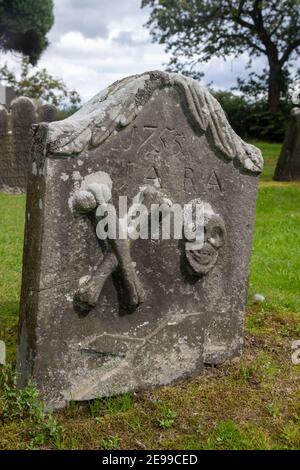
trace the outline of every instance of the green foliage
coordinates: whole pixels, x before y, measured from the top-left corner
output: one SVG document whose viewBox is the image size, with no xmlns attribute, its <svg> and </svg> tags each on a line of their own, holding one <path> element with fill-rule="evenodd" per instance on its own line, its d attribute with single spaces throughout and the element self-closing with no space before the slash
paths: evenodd
<svg viewBox="0 0 300 470">
<path fill-rule="evenodd" d="M 59 450 L 64 449 L 64 443 L 62 438 L 64 430 L 63 426 L 59 425 L 53 414 L 49 413 L 50 414 L 45 415 L 37 422 L 34 430 L 31 434 L 30 448 L 34 449 L 49 443 L 55 448 Z"/>
<path fill-rule="evenodd" d="M 102 444 L 103 449 L 106 450 L 113 450 L 117 449 L 120 444 L 121 440 L 119 436 L 117 435 L 113 435 L 115 436 L 112 436 L 107 439 L 103 439 Z"/>
<path fill-rule="evenodd" d="M 249 106 L 245 99 L 241 97 L 236 95 L 229 91 L 218 91 L 210 90 L 213 95 L 219 102 L 224 110 L 229 121 L 231 125 L 237 134 L 246 138 L 248 130 L 247 122 L 248 116 Z"/>
<path fill-rule="evenodd" d="M 45 414 L 44 406 L 38 395 L 36 388 L 31 384 L 21 389 L 16 388 L 16 376 L 11 366 L 0 367 L 0 424 L 23 420 L 27 420 L 35 427 L 31 434 L 30 449 L 50 442 L 55 448 L 60 448 L 62 444 L 62 439 L 63 427 L 59 425 L 54 417 L 51 413 Z"/>
<path fill-rule="evenodd" d="M 0 49 L 7 51 L 15 51 L 27 56 L 32 64 L 36 63 L 44 49 L 48 46 L 48 42 L 46 35 L 51 28 L 54 22 L 53 9 L 53 0 L 0 0 Z"/>
<path fill-rule="evenodd" d="M 277 142 L 283 142 L 285 134 L 290 118 L 289 111 L 290 113 L 290 108 L 286 106 L 283 106 L 278 109 L 276 116 L 268 110 L 264 103 L 257 103 L 257 104 L 249 107 L 250 114 L 249 114 L 246 125 L 246 137 Z"/>
<path fill-rule="evenodd" d="M 267 104 L 264 100 L 256 101 L 249 101 L 244 97 L 236 95 L 229 91 L 212 91 L 213 94 L 220 103 L 224 110 L 231 125 L 238 135 L 246 139 L 260 139 L 278 142 L 282 142 L 284 138 L 285 133 L 289 120 L 290 105 L 282 103 L 275 118 L 273 113 L 269 112 Z"/>
<path fill-rule="evenodd" d="M 177 412 L 173 411 L 168 405 L 168 404 L 160 400 L 153 400 L 153 404 L 155 405 L 156 411 L 156 419 L 160 428 L 164 429 L 168 429 L 172 428 L 175 422 L 175 418 L 178 416 Z"/>
<path fill-rule="evenodd" d="M 300 47 L 300 5 L 298 0 L 197 0 L 142 0 L 142 7 L 150 7 L 151 11 L 150 18 L 147 24 L 150 29 L 154 41 L 165 44 L 167 51 L 172 53 L 170 64 L 170 70 L 179 71 L 192 75 L 196 74 L 202 61 L 207 61 L 216 56 L 226 58 L 231 54 L 237 57 L 246 51 L 250 57 L 266 56 L 268 63 L 268 106 L 270 111 L 277 111 L 280 99 L 281 84 L 284 67 L 298 56 Z"/>
<path fill-rule="evenodd" d="M 123 412 L 127 412 L 132 408 L 133 402 L 133 398 L 131 393 L 127 393 L 115 397 L 99 398 L 89 401 L 89 406 L 90 412 L 93 417 L 97 417 L 105 412 L 108 412 L 113 414 Z"/>
<path fill-rule="evenodd" d="M 278 375 L 280 371 L 277 364 L 270 355 L 262 352 L 257 358 L 248 365 L 242 365 L 239 370 L 237 375 L 237 379 L 244 383 L 249 383 L 254 386 L 258 386 L 262 382 L 266 382 L 273 378 L 274 376 Z"/>
<path fill-rule="evenodd" d="M 300 421 L 299 419 L 295 421 L 296 422 L 291 421 L 285 426 L 282 433 L 282 437 L 287 448 L 290 449 L 299 450 L 300 448 Z"/>
<path fill-rule="evenodd" d="M 169 409 L 166 409 L 158 420 L 159 426 L 163 429 L 170 429 L 172 426 L 173 428 L 175 418 L 177 417 L 177 413 Z"/>
<path fill-rule="evenodd" d="M 26 96 L 30 98 L 39 99 L 53 104 L 62 107 L 76 108 L 80 104 L 81 99 L 78 93 L 74 90 L 69 91 L 63 80 L 54 77 L 48 73 L 46 69 L 36 70 L 33 69 L 27 58 L 22 58 L 21 73 L 19 78 L 12 72 L 11 72 L 6 64 L 0 68 L 0 79 L 13 88 L 17 96 Z"/>
<path fill-rule="evenodd" d="M 281 412 L 281 408 L 280 403 L 276 402 L 278 401 L 273 402 L 275 401 L 272 402 L 267 404 L 266 407 L 266 411 L 270 417 L 271 416 L 273 418 L 277 418 L 280 416 Z"/>
<path fill-rule="evenodd" d="M 205 448 L 210 450 L 215 449 L 223 450 L 227 449 L 236 450 L 265 450 L 269 448 L 269 443 L 264 434 L 260 430 L 249 425 L 244 426 L 242 430 L 233 420 L 225 420 L 218 423 L 208 440 L 207 445 Z"/>
<path fill-rule="evenodd" d="M 4 422 L 16 419 L 24 419 L 28 418 L 36 421 L 40 421 L 44 414 L 43 407 L 38 398 L 38 395 L 34 386 L 30 384 L 26 388 L 20 389 L 16 389 L 16 378 L 12 369 L 9 365 L 1 368 L 0 373 L 0 421 Z"/>
</svg>

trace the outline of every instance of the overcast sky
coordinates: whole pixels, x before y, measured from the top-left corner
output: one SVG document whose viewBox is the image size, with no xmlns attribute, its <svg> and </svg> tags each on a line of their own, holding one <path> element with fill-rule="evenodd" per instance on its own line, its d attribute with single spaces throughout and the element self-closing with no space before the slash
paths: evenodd
<svg viewBox="0 0 300 470">
<path fill-rule="evenodd" d="M 156 69 L 163 69 L 168 60 L 168 56 L 164 51 L 164 46 L 152 43 L 147 29 L 143 27 L 149 16 L 149 10 L 139 8 L 142 0 L 54 0 L 55 6 L 55 24 L 48 36 L 51 44 L 40 60 L 39 67 L 45 67 L 53 75 L 63 78 L 69 87 L 77 90 L 85 101 L 114 81 L 128 75 Z M 204 64 L 202 69 L 206 74 L 202 83 L 208 83 L 213 80 L 215 88 L 228 89 L 236 84 L 236 77 L 245 75 L 246 56 L 242 56 L 238 60 L 229 58 L 226 62 L 215 58 L 208 64 Z M 1 66 L 5 61 L 12 67 L 17 68 L 17 62 L 10 56 L 1 54 Z"/>
</svg>

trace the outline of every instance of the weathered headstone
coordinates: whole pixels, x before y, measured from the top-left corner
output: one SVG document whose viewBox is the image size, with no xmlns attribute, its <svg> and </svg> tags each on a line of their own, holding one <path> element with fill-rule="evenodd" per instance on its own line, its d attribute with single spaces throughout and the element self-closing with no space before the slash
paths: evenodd
<svg viewBox="0 0 300 470">
<path fill-rule="evenodd" d="M 54 121 L 55 115 L 53 107 L 49 108 L 49 105 L 44 105 L 38 108 L 34 104 L 29 98 L 21 97 L 16 99 L 12 102 L 10 112 L 8 112 L 4 106 L 0 106 L 0 191 L 11 193 L 20 193 L 26 190 L 27 181 L 29 166 L 29 158 L 32 139 L 32 125 L 41 121 Z"/>
<path fill-rule="evenodd" d="M 28 187 L 24 264 L 20 319 L 18 365 L 21 386 L 33 378 L 49 407 L 60 407 L 70 400 L 85 400 L 172 382 L 177 379 L 201 372 L 205 363 L 218 363 L 240 354 L 243 342 L 243 325 L 257 188 L 257 177 L 262 168 L 262 156 L 256 148 L 243 142 L 230 127 L 220 105 L 208 92 L 195 81 L 176 74 L 150 72 L 117 82 L 96 96 L 74 115 L 64 121 L 36 126 L 32 157 L 32 171 Z M 114 239 L 98 240 L 95 231 L 95 221 L 102 219 L 98 212 L 110 201 L 118 208 L 120 195 L 128 197 L 130 206 L 138 196 L 144 200 L 145 206 L 151 201 L 164 202 L 167 212 L 175 205 L 189 204 L 193 211 L 196 205 L 206 205 L 204 243 L 200 249 L 188 250 L 184 240 L 155 238 L 131 240 Z"/>
<path fill-rule="evenodd" d="M 274 181 L 300 181 L 300 108 L 296 107 L 291 110 L 291 117 L 288 129 L 287 129 L 285 138 L 276 168 L 274 176 Z"/>
</svg>

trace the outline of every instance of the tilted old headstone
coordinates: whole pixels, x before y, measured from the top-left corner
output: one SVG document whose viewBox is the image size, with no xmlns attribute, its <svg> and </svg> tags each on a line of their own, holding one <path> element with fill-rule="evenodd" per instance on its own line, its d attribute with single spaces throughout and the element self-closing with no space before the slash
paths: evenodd
<svg viewBox="0 0 300 470">
<path fill-rule="evenodd" d="M 21 97 L 16 99 L 12 102 L 10 112 L 8 112 L 4 106 L 0 106 L 0 191 L 16 194 L 26 191 L 27 180 L 29 167 L 29 158 L 32 139 L 32 133 L 31 128 L 33 124 L 42 121 L 50 122 L 56 119 L 56 113 L 55 108 L 50 105 L 44 105 L 37 108 L 30 98 Z"/>
<path fill-rule="evenodd" d="M 49 407 L 60 407 L 70 400 L 85 400 L 173 382 L 177 379 L 201 372 L 205 363 L 219 363 L 240 354 L 242 349 L 244 308 L 246 299 L 258 176 L 262 169 L 262 158 L 258 149 L 243 142 L 230 127 L 220 104 L 197 82 L 179 75 L 156 72 L 150 72 L 117 82 L 96 96 L 74 115 L 64 121 L 36 126 L 32 157 L 32 169 L 28 189 L 24 264 L 19 337 L 18 366 L 21 387 L 32 378 Z M 184 240 L 155 238 L 130 240 L 115 239 L 101 240 L 95 223 L 102 218 L 98 211 L 110 201 L 117 209 L 120 196 L 128 197 L 128 207 L 139 197 L 148 208 L 149 201 L 164 202 L 167 211 L 176 205 L 206 204 L 204 240 L 200 249 L 188 249 Z"/>
<path fill-rule="evenodd" d="M 276 168 L 274 176 L 274 181 L 300 181 L 300 107 L 296 107 L 291 110 L 291 116 L 289 126 L 286 132 L 285 138 Z"/>
</svg>

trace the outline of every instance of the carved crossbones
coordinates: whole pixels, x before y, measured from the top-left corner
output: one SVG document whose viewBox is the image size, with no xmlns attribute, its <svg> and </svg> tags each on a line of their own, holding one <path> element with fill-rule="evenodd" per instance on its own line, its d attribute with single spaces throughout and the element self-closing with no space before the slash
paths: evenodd
<svg viewBox="0 0 300 470">
<path fill-rule="evenodd" d="M 132 260 L 130 251 L 131 245 L 135 240 L 124 239 L 109 239 L 109 248 L 102 261 L 101 265 L 95 273 L 92 278 L 87 278 L 81 285 L 75 295 L 74 300 L 76 305 L 84 312 L 88 312 L 96 306 L 105 283 L 109 276 L 119 268 L 122 279 L 122 285 L 126 302 L 126 309 L 128 313 L 135 311 L 145 300 L 145 292 L 139 280 Z M 111 200 L 111 186 L 106 183 L 93 183 L 88 186 L 86 190 L 82 190 L 75 193 L 73 204 L 75 211 L 85 214 L 96 210 L 101 205 L 105 210 L 105 205 Z M 147 209 L 147 214 L 141 222 L 141 226 L 148 221 L 149 213 L 151 214 L 152 210 L 152 205 L 160 206 L 163 210 L 163 216 L 167 214 L 172 206 L 172 202 L 165 197 L 161 192 L 151 185 L 144 185 L 134 200 L 144 205 Z"/>
</svg>

